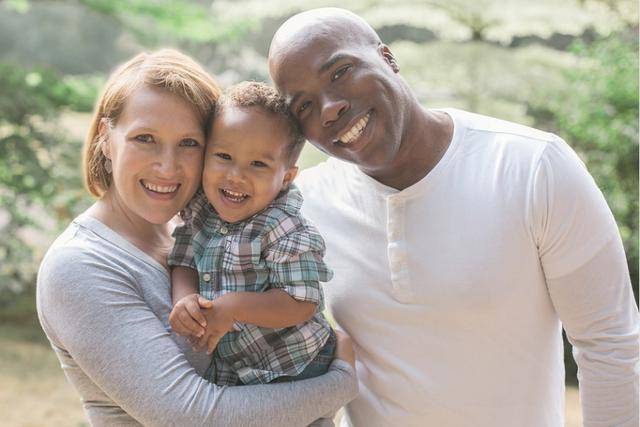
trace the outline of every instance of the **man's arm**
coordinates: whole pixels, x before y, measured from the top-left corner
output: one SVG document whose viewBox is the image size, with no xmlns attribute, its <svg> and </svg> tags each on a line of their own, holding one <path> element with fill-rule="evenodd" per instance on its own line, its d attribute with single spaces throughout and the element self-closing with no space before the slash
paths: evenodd
<svg viewBox="0 0 640 427">
<path fill-rule="evenodd" d="M 639 407 L 638 399 L 639 325 L 638 311 L 634 301 L 623 247 L 615 221 L 601 193 L 575 153 L 560 139 L 546 146 L 534 178 L 532 208 L 533 227 L 550 297 L 574 348 L 574 356 L 578 365 L 581 401 L 585 426 L 637 426 Z"/>
</svg>

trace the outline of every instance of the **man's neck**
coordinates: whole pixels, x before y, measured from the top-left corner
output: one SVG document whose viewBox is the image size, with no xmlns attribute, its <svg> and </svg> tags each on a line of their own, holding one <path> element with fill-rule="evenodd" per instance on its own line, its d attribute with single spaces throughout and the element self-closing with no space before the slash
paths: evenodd
<svg viewBox="0 0 640 427">
<path fill-rule="evenodd" d="M 392 165 L 384 170 L 368 171 L 361 168 L 363 172 L 386 186 L 402 190 L 414 184 L 424 178 L 438 163 L 444 155 L 451 142 L 453 134 L 453 121 L 449 115 L 445 113 L 425 109 L 417 104 L 406 123 L 407 132 L 403 135 L 399 151 Z"/>
</svg>

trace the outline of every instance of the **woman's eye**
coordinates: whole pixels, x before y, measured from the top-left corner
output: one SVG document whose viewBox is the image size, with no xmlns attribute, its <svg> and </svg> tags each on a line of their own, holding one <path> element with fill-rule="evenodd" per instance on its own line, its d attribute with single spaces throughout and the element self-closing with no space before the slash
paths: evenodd
<svg viewBox="0 0 640 427">
<path fill-rule="evenodd" d="M 183 139 L 180 144 L 182 146 L 192 147 L 196 147 L 200 145 L 200 144 L 197 140 L 190 138 L 185 138 L 187 139 Z"/>
<path fill-rule="evenodd" d="M 149 134 L 142 134 L 134 137 L 135 140 L 142 143 L 149 143 L 153 142 L 153 136 Z"/>
<path fill-rule="evenodd" d="M 253 161 L 251 164 L 256 167 L 263 168 L 263 167 L 267 167 L 269 166 L 265 163 L 261 161 Z"/>
<path fill-rule="evenodd" d="M 220 159 L 227 160 L 231 160 L 231 156 L 226 153 L 222 153 L 218 152 L 220 153 L 215 153 L 215 156 L 219 157 Z"/>
<path fill-rule="evenodd" d="M 331 80 L 334 81 L 338 79 L 348 71 L 352 66 L 350 65 L 346 65 L 342 67 L 341 67 L 335 71 L 335 73 L 331 76 Z"/>
</svg>

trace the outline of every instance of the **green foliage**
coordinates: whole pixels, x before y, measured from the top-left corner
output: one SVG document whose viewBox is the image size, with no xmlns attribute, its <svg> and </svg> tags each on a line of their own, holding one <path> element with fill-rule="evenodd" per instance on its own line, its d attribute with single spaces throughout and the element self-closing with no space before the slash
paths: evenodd
<svg viewBox="0 0 640 427">
<path fill-rule="evenodd" d="M 61 109 L 70 107 L 89 108 L 95 94 L 76 90 L 78 86 L 77 82 L 69 82 L 49 70 L 43 69 L 26 70 L 12 64 L 0 63 L 0 92 L 4 93 L 0 100 L 0 213 L 0 234 L 9 238 L 0 240 L 0 282 L 4 289 L 20 290 L 33 284 L 35 269 L 35 257 L 33 241 L 38 239 L 38 231 L 50 217 L 66 222 L 74 214 L 73 209 L 83 196 L 77 159 L 80 148 L 80 142 L 67 141 L 56 131 L 54 123 Z"/>
<path fill-rule="evenodd" d="M 547 121 L 579 152 L 602 190 L 617 220 L 626 249 L 629 267 L 637 298 L 638 290 L 638 139 L 639 98 L 638 93 L 638 42 L 637 27 L 624 32 L 615 33 L 592 44 L 576 43 L 572 49 L 581 58 L 577 66 L 566 72 L 566 83 L 560 91 L 545 94 L 532 109 L 539 122 Z"/>
<path fill-rule="evenodd" d="M 254 25 L 255 21 L 244 20 L 240 21 L 222 21 L 213 16 L 208 8 L 204 7 L 201 3 L 187 0 L 76 0 L 81 4 L 90 9 L 116 18 L 140 39 L 148 40 L 154 29 L 156 33 L 172 37 L 178 40 L 186 40 L 200 43 L 226 41 L 237 39 L 243 35 Z"/>
</svg>

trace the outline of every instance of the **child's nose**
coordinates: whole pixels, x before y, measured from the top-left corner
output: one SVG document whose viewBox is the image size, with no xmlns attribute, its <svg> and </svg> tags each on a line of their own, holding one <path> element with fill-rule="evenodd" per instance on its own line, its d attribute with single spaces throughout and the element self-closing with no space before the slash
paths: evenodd
<svg viewBox="0 0 640 427">
<path fill-rule="evenodd" d="M 229 168 L 227 172 L 227 179 L 232 182 L 240 182 L 244 180 L 244 176 L 243 171 L 238 167 L 234 166 Z"/>
</svg>

